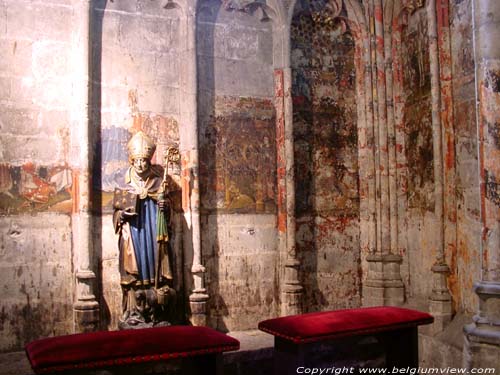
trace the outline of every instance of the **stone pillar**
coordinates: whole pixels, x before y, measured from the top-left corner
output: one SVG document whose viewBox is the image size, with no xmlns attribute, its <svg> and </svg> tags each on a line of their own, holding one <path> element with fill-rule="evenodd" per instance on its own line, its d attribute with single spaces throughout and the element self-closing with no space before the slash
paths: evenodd
<svg viewBox="0 0 500 375">
<path fill-rule="evenodd" d="M 500 33 L 500 2 L 496 0 L 473 0 L 473 32 L 475 56 L 477 111 L 478 145 L 482 233 L 481 240 L 482 269 L 481 278 L 475 285 L 474 289 L 479 298 L 479 307 L 472 324 L 465 326 L 464 364 L 469 368 L 480 367 L 492 367 L 500 372 L 500 206 L 498 180 L 500 176 L 500 144 L 498 136 L 500 129 L 500 45 L 498 41 Z"/>
<path fill-rule="evenodd" d="M 398 306 L 403 304 L 404 300 L 404 285 L 401 278 L 400 267 L 402 260 L 402 256 L 395 254 L 371 254 L 367 257 L 368 267 L 368 272 L 367 279 L 364 285 L 363 306 L 376 306 L 381 305 Z"/>
<path fill-rule="evenodd" d="M 196 326 L 207 326 L 207 302 L 209 298 L 205 285 L 203 261 L 201 247 L 200 212 L 199 165 L 199 156 L 197 110 L 197 62 L 196 39 L 196 17 L 197 1 L 191 0 L 186 2 L 183 7 L 184 19 L 181 37 L 186 41 L 183 55 L 181 71 L 181 89 L 183 97 L 181 101 L 181 122 L 180 137 L 182 164 L 182 172 L 183 206 L 186 222 L 189 228 L 188 232 L 191 236 L 187 243 L 191 244 L 193 253 L 191 271 L 193 279 L 193 289 L 189 297 L 191 315 L 190 319 L 192 324 Z M 185 245 L 184 250 L 187 250 Z"/>
<path fill-rule="evenodd" d="M 275 92 L 277 148 L 278 158 L 277 162 L 278 174 L 278 227 L 281 239 L 284 243 L 284 253 L 282 259 L 283 263 L 281 293 L 281 315 L 290 315 L 302 313 L 302 300 L 303 288 L 299 278 L 300 262 L 297 257 L 295 242 L 295 205 L 293 127 L 293 111 L 291 93 L 291 68 L 275 69 Z"/>
<path fill-rule="evenodd" d="M 433 267 L 431 269 L 433 273 L 433 289 L 429 301 L 429 309 L 435 320 L 431 330 L 435 333 L 442 331 L 451 320 L 452 312 L 451 295 L 447 286 L 447 276 L 450 270 L 445 260 L 444 247 L 444 183 L 442 127 L 441 116 L 442 109 L 441 104 L 440 66 L 437 27 L 437 23 L 436 0 L 429 0 L 427 4 L 428 32 L 429 39 L 431 82 L 432 110 L 433 146 L 435 211 L 438 238 L 437 242 L 436 257 Z"/>
<path fill-rule="evenodd" d="M 284 143 L 286 162 L 286 201 L 287 223 L 286 241 L 287 251 L 287 259 L 285 263 L 285 283 L 283 293 L 282 309 L 283 315 L 299 314 L 303 312 L 302 300 L 303 296 L 303 287 L 301 282 L 299 273 L 301 264 L 297 255 L 296 246 L 296 229 L 295 206 L 294 147 L 293 124 L 292 82 L 290 63 L 288 63 L 288 67 L 283 70 L 284 103 L 285 131 Z"/>
<path fill-rule="evenodd" d="M 302 313 L 303 288 L 300 278 L 300 263 L 296 249 L 295 191 L 294 162 L 293 112 L 291 63 L 290 48 L 290 23 L 293 16 L 294 2 L 280 8 L 277 26 L 281 25 L 273 40 L 274 80 L 274 100 L 276 112 L 276 141 L 277 163 L 277 223 L 279 238 L 280 260 L 280 313 L 283 316 Z"/>
<path fill-rule="evenodd" d="M 91 193 L 92 153 L 90 152 L 92 143 L 90 130 L 92 126 L 89 104 L 91 103 L 91 92 L 90 88 L 91 82 L 91 69 L 90 62 L 92 54 L 91 45 L 92 15 L 92 1 L 88 0 L 80 3 L 81 8 L 78 13 L 82 15 L 78 44 L 81 55 L 81 98 L 83 106 L 79 111 L 84 122 L 74 130 L 73 142 L 79 146 L 78 160 L 79 168 L 79 173 L 75 173 L 73 180 L 73 196 L 74 202 L 72 220 L 73 230 L 74 258 L 76 282 L 75 301 L 73 306 L 74 312 L 74 328 L 76 332 L 96 331 L 99 327 L 99 306 L 94 291 L 96 287 L 96 276 L 92 268 L 93 242 L 91 237 L 93 232 L 92 227 Z"/>
<path fill-rule="evenodd" d="M 367 278 L 363 286 L 363 305 L 367 306 L 380 305 L 402 305 L 405 299 L 404 284 L 401 277 L 400 268 L 402 257 L 396 253 L 397 248 L 396 203 L 395 190 L 391 197 L 390 185 L 394 190 L 395 178 L 389 174 L 395 172 L 395 145 L 388 137 L 394 133 L 393 128 L 392 69 L 391 48 L 385 44 L 391 39 L 384 37 L 384 13 L 382 0 L 370 0 L 369 24 L 370 50 L 366 56 L 368 66 L 367 73 L 371 73 L 371 84 L 367 85 L 367 101 L 372 103 L 373 117 L 375 153 L 376 201 L 376 250 L 367 257 L 368 267 Z M 387 86 L 387 74 L 391 75 Z M 394 216 L 391 217 L 391 210 Z"/>
</svg>

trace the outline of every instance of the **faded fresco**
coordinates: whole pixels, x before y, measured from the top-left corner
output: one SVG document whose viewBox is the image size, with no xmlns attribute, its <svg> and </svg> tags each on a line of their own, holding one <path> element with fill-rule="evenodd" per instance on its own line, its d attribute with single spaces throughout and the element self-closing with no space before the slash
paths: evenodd
<svg viewBox="0 0 500 375">
<path fill-rule="evenodd" d="M 99 197 L 102 201 L 97 207 L 101 207 L 104 213 L 112 213 L 112 204 L 113 192 L 116 187 L 125 188 L 125 184 L 124 175 L 129 166 L 127 151 L 126 147 L 129 140 L 137 131 L 141 130 L 153 139 L 157 143 L 157 148 L 151 163 L 163 165 L 163 154 L 168 146 L 174 146 L 178 147 L 179 139 L 178 123 L 174 118 L 157 115 L 135 114 L 133 117 L 133 125 L 130 130 L 118 127 L 113 127 L 101 130 L 101 142 L 99 146 L 101 158 L 101 174 L 100 178 L 95 179 L 94 189 L 100 192 Z M 180 179 L 180 171 L 176 169 L 175 174 L 178 179 Z"/>
<path fill-rule="evenodd" d="M 328 17 L 328 11 L 311 13 L 307 10 L 297 9 L 292 24 L 292 66 L 293 86 L 296 195 L 297 235 L 297 248 L 303 259 L 303 272 L 305 280 L 305 305 L 310 310 L 339 307 L 356 306 L 359 302 L 359 265 L 360 261 L 359 244 L 359 202 L 356 101 L 354 56 L 355 48 L 353 37 L 344 23 Z"/>
<path fill-rule="evenodd" d="M 430 211 L 434 211 L 434 182 L 433 159 L 433 148 L 431 106 L 429 47 L 427 33 L 427 21 L 425 10 L 421 10 L 412 17 L 409 26 L 402 32 L 403 60 L 403 90 L 408 94 L 403 116 L 406 127 L 406 153 L 408 168 L 408 204 L 410 208 L 420 208 Z"/>
<path fill-rule="evenodd" d="M 215 99 L 214 113 L 201 125 L 200 134 L 200 174 L 201 202 L 202 208 L 205 212 L 232 213 L 274 213 L 276 209 L 275 185 L 276 181 L 275 111 L 272 100 L 246 97 L 236 97 L 220 96 Z"/>
<path fill-rule="evenodd" d="M 45 211 L 67 213 L 71 213 L 72 209 L 72 197 L 73 173 L 67 166 L 43 166 L 32 163 L 27 163 L 21 166 L 15 166 L 4 164 L 0 164 L 0 214 L 10 214 Z"/>
</svg>

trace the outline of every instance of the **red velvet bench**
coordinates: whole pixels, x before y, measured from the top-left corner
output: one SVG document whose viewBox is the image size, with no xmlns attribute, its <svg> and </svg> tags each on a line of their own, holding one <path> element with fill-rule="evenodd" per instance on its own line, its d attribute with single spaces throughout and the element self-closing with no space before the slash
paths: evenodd
<svg viewBox="0 0 500 375">
<path fill-rule="evenodd" d="M 432 323 L 434 319 L 430 314 L 410 309 L 395 307 L 368 307 L 324 312 L 310 313 L 266 320 L 259 323 L 258 328 L 263 331 L 275 336 L 275 374 L 296 374 L 299 367 L 314 367 L 315 363 L 310 363 L 309 359 L 314 350 L 312 346 L 319 343 L 345 341 L 347 338 L 373 336 L 383 348 L 385 355 L 385 367 L 391 369 L 395 367 L 401 368 L 418 367 L 418 326 Z"/>
<path fill-rule="evenodd" d="M 179 326 L 169 326 L 141 329 L 114 331 L 103 331 L 54 337 L 37 340 L 27 344 L 25 348 L 28 358 L 33 369 L 36 374 L 73 374 L 104 370 L 118 374 L 137 374 L 150 371 L 148 368 L 158 363 L 175 362 L 176 368 L 180 368 L 181 374 L 222 374 L 222 352 L 239 350 L 239 341 L 231 337 L 207 327 Z"/>
</svg>

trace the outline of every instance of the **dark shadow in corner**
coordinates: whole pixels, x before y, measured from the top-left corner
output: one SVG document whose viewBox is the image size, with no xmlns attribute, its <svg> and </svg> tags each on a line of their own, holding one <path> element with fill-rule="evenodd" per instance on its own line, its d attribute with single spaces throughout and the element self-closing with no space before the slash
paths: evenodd
<svg viewBox="0 0 500 375">
<path fill-rule="evenodd" d="M 90 68 L 89 77 L 89 117 L 91 122 L 91 126 L 89 130 L 91 148 L 90 152 L 93 156 L 91 166 L 92 176 L 91 189 L 92 219 L 93 231 L 92 235 L 93 245 L 93 256 L 91 262 L 96 272 L 97 282 L 97 297 L 100 308 L 100 324 L 99 329 L 104 330 L 108 330 L 111 319 L 111 313 L 106 301 L 103 296 L 103 281 L 102 258 L 103 253 L 102 242 L 102 188 L 102 138 L 101 119 L 102 95 L 101 91 L 102 73 L 103 20 L 107 3 L 107 0 L 99 0 L 91 2 L 90 27 L 91 36 L 89 42 L 89 48 L 91 57 L 89 63 Z"/>
<path fill-rule="evenodd" d="M 316 187 L 316 178 L 314 168 L 314 155 L 316 148 L 314 125 L 315 119 L 315 112 L 313 108 L 313 78 L 303 74 L 305 69 L 298 69 L 291 60 L 292 76 L 293 120 L 294 153 L 295 199 L 296 237 L 298 233 L 307 233 L 304 239 L 296 238 L 297 253 L 301 266 L 300 278 L 304 288 L 303 302 L 304 312 L 316 311 L 327 302 L 317 283 L 318 264 L 317 259 L 317 243 L 315 223 L 317 209 L 315 205 Z M 291 52 L 295 49 L 300 50 L 308 64 L 312 64 L 312 40 L 314 30 L 308 30 L 306 25 L 313 25 L 310 10 L 307 3 L 301 5 L 296 4 L 293 17 L 290 38 Z M 298 35 L 293 33 L 297 30 Z"/>
<path fill-rule="evenodd" d="M 227 307 L 219 291 L 219 258 L 217 222 L 218 211 L 216 203 L 216 193 L 217 179 L 215 169 L 217 154 L 216 150 L 218 136 L 215 124 L 215 102 L 216 98 L 215 87 L 215 26 L 221 6 L 220 1 L 216 0 L 198 1 L 197 18 L 197 33 L 196 37 L 197 43 L 198 101 L 197 105 L 198 111 L 197 115 L 198 127 L 199 162 L 200 200 L 200 229 L 202 257 L 202 263 L 208 271 L 204 274 L 205 284 L 209 298 L 207 302 L 207 312 L 208 325 L 226 333 L 228 330 L 223 321 L 223 317 L 228 315 Z M 210 240 L 203 238 L 204 234 L 210 234 Z M 207 248 L 208 243 L 212 243 L 212 248 Z"/>
</svg>

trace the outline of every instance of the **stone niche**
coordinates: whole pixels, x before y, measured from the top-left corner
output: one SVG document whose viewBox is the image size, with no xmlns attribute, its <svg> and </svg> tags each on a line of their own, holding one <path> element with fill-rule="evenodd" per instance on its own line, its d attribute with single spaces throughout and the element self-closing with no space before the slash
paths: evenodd
<svg viewBox="0 0 500 375">
<path fill-rule="evenodd" d="M 273 70 L 273 22 L 262 22 L 260 12 L 247 11 L 214 1 L 205 1 L 199 10 L 197 31 L 199 86 L 199 118 L 200 166 L 202 251 L 206 268 L 206 283 L 208 288 L 210 324 L 218 329 L 229 330 L 255 329 L 257 322 L 265 317 L 275 316 L 278 310 L 278 249 L 276 221 L 276 148 Z"/>
<path fill-rule="evenodd" d="M 360 257 L 359 222 L 358 143 L 355 52 L 354 36 L 344 22 L 335 19 L 331 8 L 303 8 L 297 3 L 293 16 L 291 30 L 291 49 L 295 174 L 297 229 L 297 249 L 302 259 L 305 291 L 304 304 L 311 311 L 339 308 L 356 307 L 360 305 Z"/>
<path fill-rule="evenodd" d="M 95 137 L 97 161 L 101 166 L 93 175 L 94 208 L 99 219 L 95 221 L 95 256 L 99 261 L 99 272 L 101 299 L 101 324 L 103 328 L 116 329 L 122 306 L 122 294 L 118 269 L 118 257 L 117 236 L 114 232 L 112 222 L 112 204 L 114 188 L 125 188 L 125 173 L 129 165 L 126 146 L 131 136 L 140 130 L 148 135 L 157 147 L 151 163 L 163 165 L 164 152 L 169 146 L 179 147 L 180 140 L 179 131 L 181 99 L 180 88 L 182 44 L 180 9 L 165 9 L 159 1 L 146 1 L 127 0 L 111 2 L 95 2 L 93 13 L 94 26 L 93 33 L 94 60 L 92 65 L 94 76 L 100 80 L 97 93 L 93 98 L 94 106 L 101 109 L 95 119 L 101 126 Z M 183 219 L 179 192 L 174 197 L 174 214 L 171 225 L 176 228 L 171 239 L 174 277 L 179 307 L 178 315 L 184 315 L 184 295 L 182 236 Z M 171 170 L 174 183 L 180 191 L 180 165 Z"/>
</svg>

